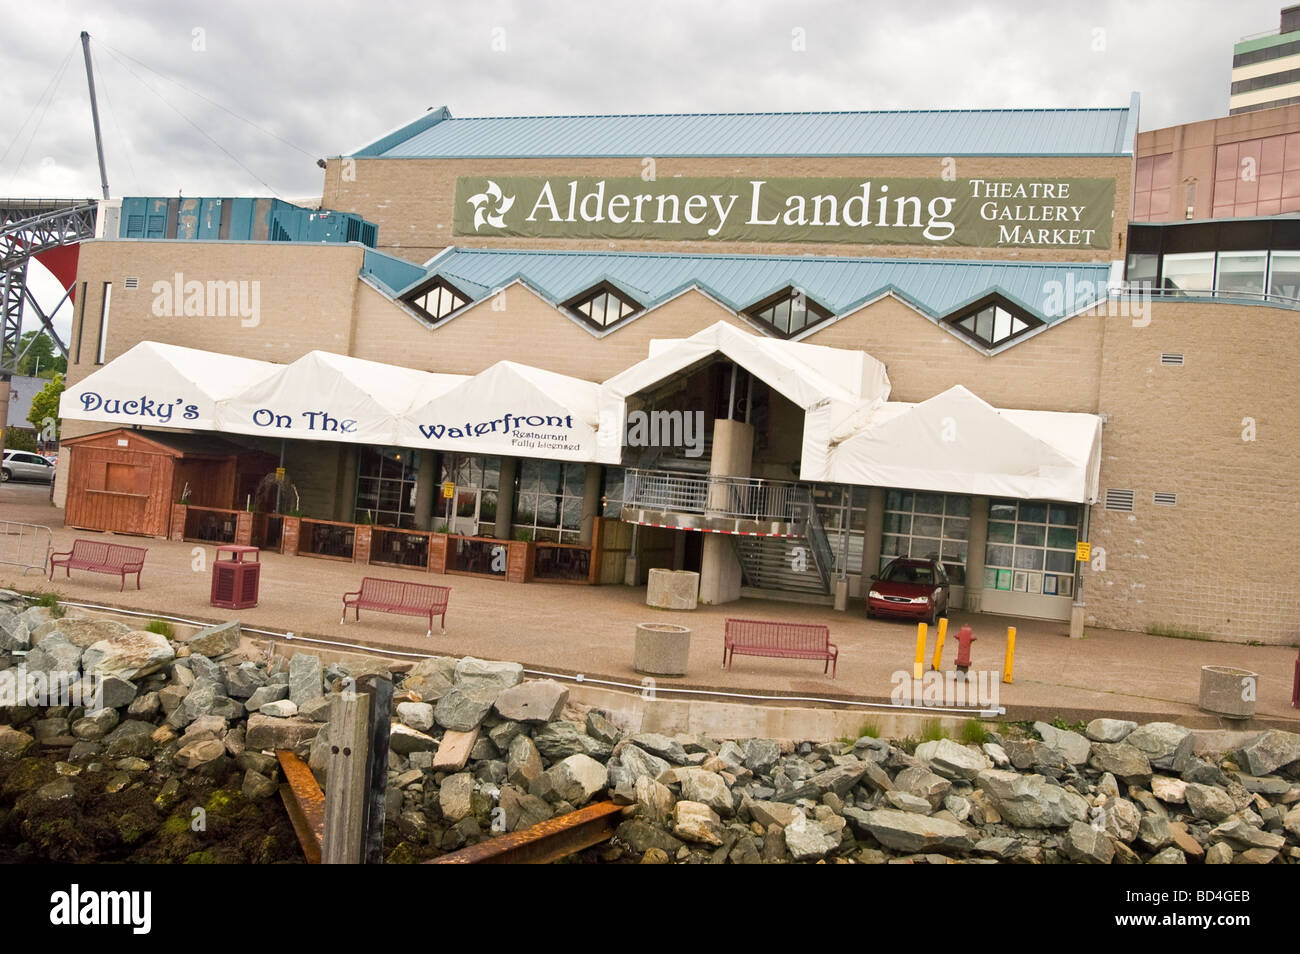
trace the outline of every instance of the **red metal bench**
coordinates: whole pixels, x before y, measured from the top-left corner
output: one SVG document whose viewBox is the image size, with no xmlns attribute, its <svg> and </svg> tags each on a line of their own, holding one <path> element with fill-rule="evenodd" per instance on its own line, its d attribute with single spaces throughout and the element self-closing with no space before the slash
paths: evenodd
<svg viewBox="0 0 1300 954">
<path fill-rule="evenodd" d="M 363 579 L 359 591 L 346 593 L 343 597 L 343 615 L 339 623 L 345 622 L 347 608 L 353 608 L 358 621 L 360 608 L 404 615 L 427 616 L 429 623 L 427 637 L 431 637 L 433 616 L 440 616 L 441 633 L 445 635 L 445 616 L 451 587 L 413 583 L 402 581 L 368 577 Z"/>
<path fill-rule="evenodd" d="M 837 667 L 838 647 L 829 641 L 829 629 L 826 625 L 789 623 L 729 618 L 725 620 L 723 664 L 729 669 L 735 654 L 787 658 L 825 659 L 824 673 L 830 669 L 834 679 L 836 671 L 830 668 L 833 662 Z"/>
<path fill-rule="evenodd" d="M 125 576 L 134 573 L 137 578 L 137 589 L 140 589 L 140 575 L 147 552 L 147 548 L 83 539 L 75 539 L 71 551 L 52 554 L 49 575 L 51 582 L 56 566 L 65 567 L 65 576 L 70 578 L 70 570 L 74 568 L 88 571 L 119 575 L 121 579 L 120 590 L 124 590 Z"/>
</svg>

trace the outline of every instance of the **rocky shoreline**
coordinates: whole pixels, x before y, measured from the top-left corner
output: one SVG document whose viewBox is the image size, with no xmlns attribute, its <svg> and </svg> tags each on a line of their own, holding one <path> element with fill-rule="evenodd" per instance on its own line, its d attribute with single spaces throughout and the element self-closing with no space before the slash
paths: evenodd
<svg viewBox="0 0 1300 954">
<path fill-rule="evenodd" d="M 991 732 L 981 745 L 951 741 L 716 739 L 635 731 L 616 713 L 571 704 L 567 687 L 551 680 L 527 680 L 517 663 L 436 656 L 396 670 L 384 852 L 389 864 L 423 860 L 607 799 L 627 807 L 614 840 L 574 860 L 611 863 L 1300 863 L 1300 733 L 1262 730 L 1230 752 L 1195 754 L 1193 731 L 1173 724 L 1096 719 L 1081 732 L 1037 722 L 1028 733 Z M 328 664 L 301 650 L 287 660 L 248 650 L 236 622 L 211 627 L 182 642 L 111 619 L 64 616 L 0 590 L 0 686 L 47 687 L 59 674 L 85 691 L 85 699 L 0 699 L 0 859 L 11 861 L 138 861 L 271 863 L 303 859 L 278 795 L 277 749 L 293 749 L 326 787 L 331 699 L 367 672 L 387 671 L 380 660 Z"/>
</svg>

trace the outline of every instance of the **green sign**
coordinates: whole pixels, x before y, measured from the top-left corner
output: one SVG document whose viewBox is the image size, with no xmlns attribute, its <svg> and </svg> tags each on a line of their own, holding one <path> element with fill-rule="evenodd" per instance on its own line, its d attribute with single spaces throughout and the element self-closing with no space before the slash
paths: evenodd
<svg viewBox="0 0 1300 954">
<path fill-rule="evenodd" d="M 648 181 L 638 177 L 458 177 L 453 234 L 536 238 L 897 244 L 931 246 L 1110 249 L 1115 193 L 1114 179 L 890 178 L 671 178 Z"/>
</svg>

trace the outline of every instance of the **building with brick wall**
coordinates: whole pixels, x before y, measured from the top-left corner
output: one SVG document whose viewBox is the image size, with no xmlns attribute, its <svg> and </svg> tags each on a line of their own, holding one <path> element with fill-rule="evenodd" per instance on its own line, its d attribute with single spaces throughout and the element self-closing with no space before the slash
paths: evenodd
<svg viewBox="0 0 1300 954">
<path fill-rule="evenodd" d="M 400 447 L 284 427 L 273 433 L 212 416 L 221 439 L 278 456 L 288 477 L 266 482 L 253 532 L 337 559 L 388 551 L 402 564 L 493 573 L 494 540 L 528 545 L 529 576 L 640 585 L 654 566 L 697 571 L 706 602 L 750 596 L 827 602 L 860 613 L 874 576 L 897 557 L 933 558 L 947 568 L 954 604 L 976 611 L 1271 642 L 1294 641 L 1300 600 L 1260 559 L 1283 548 L 1299 487 L 1300 430 L 1288 380 L 1295 349 L 1291 238 L 1285 218 L 1227 229 L 1155 214 L 1134 102 L 1115 109 L 869 112 L 457 119 L 436 109 L 355 152 L 326 160 L 321 210 L 374 228 L 359 241 L 331 225 L 328 235 L 221 237 L 221 202 L 206 199 L 209 234 L 185 233 L 186 210 L 159 211 L 159 231 L 126 232 L 82 246 L 68 379 L 78 395 L 142 341 L 299 368 L 316 351 L 445 377 L 447 388 L 482 388 L 511 361 L 524 382 L 588 382 L 617 399 L 620 448 L 613 459 L 529 437 L 514 454 L 449 441 L 440 422 Z M 67 438 L 126 424 L 164 431 L 183 423 L 89 410 L 64 401 Z M 668 442 L 636 439 L 634 414 L 681 426 Z M 1080 477 L 1047 497 L 1033 495 L 1075 465 Z M 231 511 L 254 503 L 249 501 L 189 501 Z M 832 428 L 817 415 L 852 407 Z M 1171 188 L 1164 211 L 1186 199 Z"/>
</svg>

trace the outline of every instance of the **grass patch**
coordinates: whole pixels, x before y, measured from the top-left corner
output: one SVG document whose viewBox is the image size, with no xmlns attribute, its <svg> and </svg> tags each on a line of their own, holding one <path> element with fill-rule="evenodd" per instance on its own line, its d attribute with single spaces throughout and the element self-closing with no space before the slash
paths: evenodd
<svg viewBox="0 0 1300 954">
<path fill-rule="evenodd" d="M 150 619 L 144 628 L 145 631 L 163 636 L 169 639 L 174 638 L 174 628 L 171 623 L 158 619 Z"/>
<path fill-rule="evenodd" d="M 990 738 L 989 732 L 979 720 L 972 718 L 963 723 L 960 736 L 962 743 L 982 745 L 988 742 Z"/>
<path fill-rule="evenodd" d="M 1213 641 L 1213 636 L 1194 629 L 1156 624 L 1147 627 L 1144 632 L 1149 635 L 1178 639 L 1198 641 Z"/>
<path fill-rule="evenodd" d="M 868 737 L 877 739 L 881 738 L 879 724 L 874 721 L 869 721 L 862 724 L 855 737 L 852 736 L 841 738 L 840 742 L 846 745 L 852 745 L 860 738 Z"/>
<path fill-rule="evenodd" d="M 940 719 L 934 718 L 926 721 L 922 726 L 920 742 L 929 742 L 949 738 L 948 734 Z"/>
<path fill-rule="evenodd" d="M 44 593 L 35 594 L 30 597 L 33 606 L 49 608 L 51 617 L 58 619 L 64 617 L 66 610 L 60 605 L 60 599 L 58 594 L 53 592 L 42 592 Z"/>
</svg>

